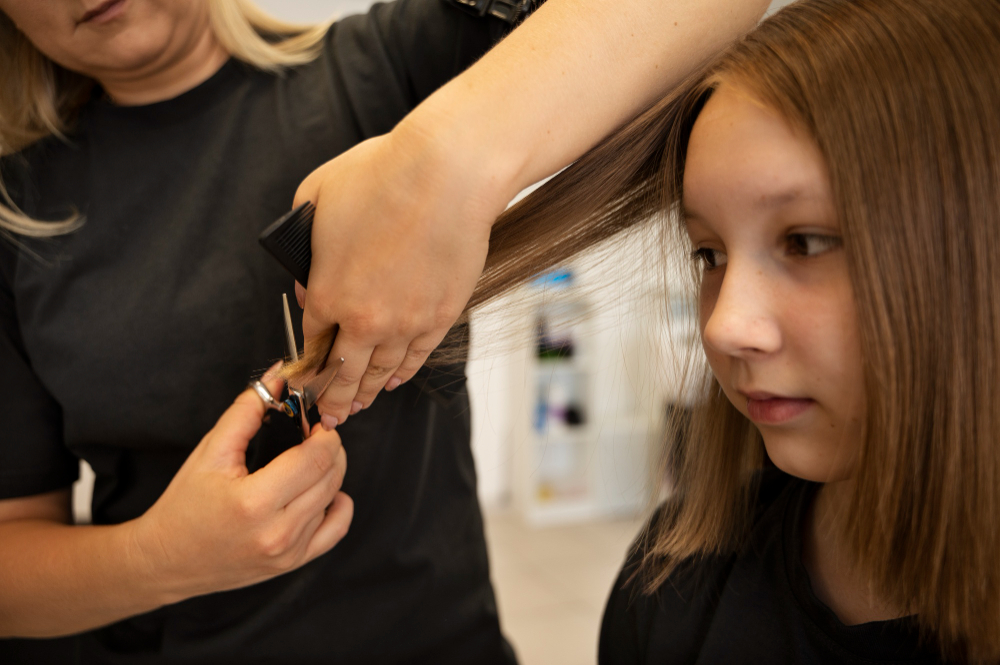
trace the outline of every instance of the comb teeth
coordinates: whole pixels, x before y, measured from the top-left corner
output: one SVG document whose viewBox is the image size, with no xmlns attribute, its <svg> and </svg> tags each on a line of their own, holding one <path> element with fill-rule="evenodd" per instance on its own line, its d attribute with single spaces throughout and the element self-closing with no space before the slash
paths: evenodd
<svg viewBox="0 0 1000 665">
<path fill-rule="evenodd" d="M 293 276 L 301 285 L 306 286 L 311 265 L 311 233 L 315 207 L 310 201 L 297 207 L 266 228 L 259 237 L 260 244 L 277 259 Z"/>
</svg>

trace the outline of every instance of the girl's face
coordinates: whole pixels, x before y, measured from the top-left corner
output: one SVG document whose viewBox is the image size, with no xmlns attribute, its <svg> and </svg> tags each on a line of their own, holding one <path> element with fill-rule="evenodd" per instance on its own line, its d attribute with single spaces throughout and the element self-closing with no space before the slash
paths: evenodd
<svg viewBox="0 0 1000 665">
<path fill-rule="evenodd" d="M 704 273 L 700 294 L 700 321 L 703 343 L 711 369 L 731 402 L 760 429 L 769 457 L 784 472 L 813 481 L 831 482 L 852 477 L 860 439 L 865 400 L 855 306 L 826 166 L 816 143 L 773 111 L 732 86 L 722 85 L 712 96 L 694 125 L 687 155 L 683 199 L 687 230 Z"/>
<path fill-rule="evenodd" d="M 0 8 L 43 54 L 66 68 L 99 80 L 126 78 L 130 75 L 148 76 L 172 65 L 174 60 L 190 52 L 209 29 L 207 4 L 206 0 L 0 0 Z"/>
</svg>

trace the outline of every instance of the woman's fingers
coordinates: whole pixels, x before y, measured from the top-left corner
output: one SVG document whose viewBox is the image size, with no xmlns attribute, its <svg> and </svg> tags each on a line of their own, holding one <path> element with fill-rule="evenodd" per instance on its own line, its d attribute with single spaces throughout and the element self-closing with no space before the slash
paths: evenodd
<svg viewBox="0 0 1000 665">
<path fill-rule="evenodd" d="M 310 487 L 290 501 L 285 507 L 286 517 L 298 523 L 303 523 L 313 515 L 324 511 L 333 500 L 342 485 L 347 466 L 346 452 L 340 447 L 336 462 L 326 474 Z"/>
<path fill-rule="evenodd" d="M 409 381 L 424 364 L 427 360 L 430 354 L 434 351 L 444 338 L 446 332 L 440 334 L 434 333 L 421 336 L 413 340 L 406 349 L 403 360 L 393 374 L 392 378 L 386 383 L 386 389 L 391 391 L 403 383 Z"/>
<path fill-rule="evenodd" d="M 344 358 L 344 363 L 324 393 L 317 402 L 317 407 L 323 415 L 334 416 L 340 424 L 365 405 L 357 400 L 358 391 L 362 381 L 365 378 L 374 348 L 355 338 L 342 328 L 338 334 L 330 354 L 331 358 Z"/>
<path fill-rule="evenodd" d="M 319 401 L 318 406 L 322 414 L 335 417 L 338 423 L 343 423 L 347 417 L 372 404 L 382 389 L 393 390 L 413 377 L 440 342 L 443 335 L 434 333 L 421 336 L 409 343 L 382 344 L 370 350 L 363 348 L 352 349 L 346 335 L 343 343 L 339 335 L 330 356 L 345 358 L 345 364 Z M 370 354 L 367 359 L 367 367 L 362 368 L 366 352 Z"/>
<path fill-rule="evenodd" d="M 325 518 L 313 534 L 306 551 L 306 561 L 310 560 L 325 553 L 334 547 L 347 533 L 353 517 L 354 507 L 353 500 L 346 493 L 338 492 L 327 510 Z"/>
<path fill-rule="evenodd" d="M 266 466 L 247 478 L 253 486 L 251 491 L 266 501 L 272 510 L 280 510 L 321 482 L 331 473 L 337 474 L 341 481 L 347 465 L 339 435 L 334 431 L 319 430 L 301 444 L 288 449 L 279 455 Z"/>
<path fill-rule="evenodd" d="M 406 357 L 407 347 L 403 344 L 390 345 L 386 344 L 378 346 L 373 350 L 368 366 L 360 383 L 355 400 L 366 408 L 371 405 L 377 395 L 386 385 L 390 378 L 396 374 L 400 365 Z"/>
<path fill-rule="evenodd" d="M 308 440 L 287 450 L 257 472 L 248 475 L 244 455 L 250 437 L 256 432 L 267 409 L 257 393 L 251 389 L 241 394 L 186 461 L 154 505 L 137 521 L 135 541 L 140 556 L 147 558 L 183 597 L 240 587 L 284 573 L 305 563 L 306 552 L 320 553 L 330 548 L 345 534 L 352 515 L 350 499 L 337 499 L 346 470 L 346 455 L 337 432 L 315 428 Z M 262 381 L 272 394 L 280 393 L 281 382 L 268 376 Z M 331 505 L 336 509 L 332 517 L 327 507 Z"/>
<path fill-rule="evenodd" d="M 211 450 L 212 457 L 223 465 L 230 466 L 241 472 L 245 472 L 245 453 L 250 441 L 259 429 L 267 410 L 260 396 L 251 387 L 239 395 L 232 405 L 220 418 L 211 432 L 205 439 L 205 446 Z M 280 395 L 284 381 L 275 376 L 275 369 L 280 365 L 275 365 L 262 377 L 261 381 L 272 395 Z"/>
</svg>

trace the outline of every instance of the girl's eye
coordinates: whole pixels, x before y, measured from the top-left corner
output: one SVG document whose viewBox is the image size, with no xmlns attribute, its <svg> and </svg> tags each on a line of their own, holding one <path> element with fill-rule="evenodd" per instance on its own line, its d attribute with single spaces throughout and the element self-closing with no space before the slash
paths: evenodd
<svg viewBox="0 0 1000 665">
<path fill-rule="evenodd" d="M 786 236 L 787 252 L 792 255 L 803 256 L 816 256 L 838 248 L 842 246 L 842 240 L 839 236 L 805 233 L 793 233 Z"/>
<path fill-rule="evenodd" d="M 706 271 L 710 271 L 726 264 L 727 262 L 727 257 L 725 253 L 718 250 L 707 248 L 700 248 L 693 251 L 691 255 L 692 259 L 700 262 Z"/>
</svg>

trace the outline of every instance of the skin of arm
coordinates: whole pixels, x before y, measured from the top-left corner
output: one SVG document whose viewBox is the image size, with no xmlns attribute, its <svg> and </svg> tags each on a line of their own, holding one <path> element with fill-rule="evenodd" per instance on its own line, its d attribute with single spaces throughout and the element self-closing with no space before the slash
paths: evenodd
<svg viewBox="0 0 1000 665">
<path fill-rule="evenodd" d="M 399 126 L 402 133 L 423 131 L 440 137 L 451 126 L 453 137 L 473 151 L 492 156 L 504 204 L 521 189 L 561 169 L 680 82 L 687 75 L 757 24 L 769 5 L 769 0 L 620 0 L 548 0 L 528 21 L 464 74 L 441 89 Z M 477 123 L 462 122 L 461 117 L 490 118 L 500 126 L 497 109 L 504 113 L 504 131 Z"/>
<path fill-rule="evenodd" d="M 0 502 L 0 558 L 4 563 L 0 578 L 0 637 L 22 636 L 43 637 L 79 631 L 152 609 L 163 603 L 149 594 L 135 593 L 135 589 L 143 585 L 143 576 L 130 554 L 133 549 L 128 525 L 71 527 L 70 494 L 69 489 L 50 493 Z"/>
<path fill-rule="evenodd" d="M 301 184 L 295 203 L 311 199 L 317 205 L 309 293 L 298 291 L 305 308 L 304 327 L 307 339 L 316 339 L 337 323 L 341 327 L 332 354 L 347 359 L 337 379 L 319 403 L 326 427 L 333 426 L 370 404 L 383 387 L 391 390 L 413 376 L 464 309 L 484 265 L 492 223 L 518 191 L 564 167 L 678 83 L 735 38 L 752 28 L 768 9 L 768 0 L 550 0 L 474 66 L 429 97 L 389 134 L 365 142 L 316 170 Z"/>
<path fill-rule="evenodd" d="M 195 596 L 246 586 L 296 569 L 332 548 L 346 534 L 354 512 L 351 498 L 339 491 L 346 468 L 346 455 L 335 432 L 324 432 L 317 426 L 308 440 L 278 456 L 265 468 L 249 475 L 245 463 L 245 452 L 264 415 L 263 403 L 252 391 L 244 392 L 198 445 L 157 502 L 141 517 L 118 525 L 80 526 L 71 525 L 69 490 L 0 501 L 0 637 L 51 637 L 72 634 L 101 626 Z M 269 391 L 280 391 L 280 382 L 268 380 Z"/>
</svg>

